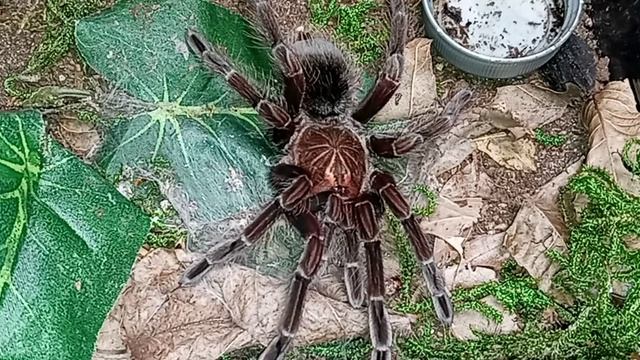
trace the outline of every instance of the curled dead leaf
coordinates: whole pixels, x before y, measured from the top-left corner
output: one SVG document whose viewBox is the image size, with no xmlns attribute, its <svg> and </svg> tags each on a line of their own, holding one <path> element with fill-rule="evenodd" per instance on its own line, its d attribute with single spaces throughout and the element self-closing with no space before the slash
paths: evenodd
<svg viewBox="0 0 640 360">
<path fill-rule="evenodd" d="M 471 266 L 466 262 L 463 264 L 458 264 L 446 267 L 443 272 L 446 286 L 450 290 L 461 288 L 471 288 L 490 281 L 497 281 L 498 277 L 496 271 L 490 268 L 484 267 L 479 267 Z"/>
<path fill-rule="evenodd" d="M 470 239 L 464 244 L 464 257 L 468 264 L 472 266 L 488 267 L 498 271 L 501 269 L 503 264 L 510 256 L 506 249 L 503 245 L 505 233 L 499 233 L 491 235 L 486 234 L 477 236 Z"/>
<path fill-rule="evenodd" d="M 522 138 L 516 141 L 506 134 L 502 133 L 501 134 L 493 135 L 476 140 L 477 148 L 481 151 L 489 156 L 495 161 L 501 165 L 510 169 L 527 172 L 533 172 L 537 170 L 536 161 L 536 147 L 533 141 L 528 138 Z"/>
<path fill-rule="evenodd" d="M 287 284 L 274 278 L 258 274 L 255 270 L 235 264 L 231 264 L 219 267 L 203 278 L 199 284 L 191 287 L 177 288 L 177 279 L 186 266 L 182 263 L 191 259 L 181 250 L 158 249 L 151 252 L 136 264 L 130 280 L 104 326 L 99 341 L 103 353 L 111 350 L 120 351 L 124 342 L 132 360 L 169 360 L 188 359 L 193 353 L 202 358 L 217 358 L 226 352 L 254 345 L 266 345 L 275 334 L 286 295 Z M 362 336 L 368 332 L 367 312 L 351 308 L 347 303 L 333 300 L 311 289 L 308 295 L 301 325 L 295 342 L 301 345 L 332 340 L 344 337 Z M 413 317 L 391 315 L 392 326 L 400 333 L 408 333 Z M 121 340 L 104 338 L 122 335 Z M 120 331 L 114 331 L 114 323 L 119 324 Z M 118 349 L 109 349 L 110 344 Z"/>
<path fill-rule="evenodd" d="M 468 231 L 479 218 L 483 202 L 481 198 L 451 199 L 440 196 L 438 199 L 438 205 L 434 214 L 431 216 L 422 220 L 421 225 L 422 229 L 426 232 L 434 235 L 443 240 L 462 258 L 463 254 L 463 248 L 462 244 L 468 235 Z M 441 258 L 446 256 L 440 254 Z"/>
<path fill-rule="evenodd" d="M 481 112 L 482 119 L 493 124 L 498 129 L 508 129 L 518 138 L 536 128 L 560 118 L 564 113 L 572 100 L 580 96 L 580 89 L 570 86 L 566 92 L 556 92 L 536 84 L 525 84 L 523 85 L 510 85 L 498 88 L 497 93 L 489 106 Z"/>
<path fill-rule="evenodd" d="M 431 46 L 432 40 L 424 38 L 418 38 L 409 42 L 404 49 L 405 64 L 401 84 L 394 96 L 378 114 L 375 120 L 386 121 L 397 119 L 408 119 L 415 115 L 427 112 L 432 106 L 436 98 L 436 81 L 432 65 Z"/>
<path fill-rule="evenodd" d="M 582 161 L 578 161 L 570 166 L 555 178 L 543 186 L 519 211 L 513 223 L 506 232 L 504 236 L 504 246 L 519 265 L 525 268 L 531 276 L 538 280 L 539 288 L 562 301 L 568 301 L 553 286 L 552 279 L 560 267 L 548 257 L 547 252 L 553 250 L 564 252 L 567 248 L 564 239 L 566 232 L 561 213 L 557 205 L 561 187 L 565 186 L 571 177 L 580 169 Z"/>
<path fill-rule="evenodd" d="M 640 181 L 625 167 L 621 156 L 625 143 L 628 139 L 640 137 L 640 115 L 634 107 L 635 101 L 628 82 L 615 81 L 609 83 L 602 91 L 595 95 L 594 99 L 585 106 L 583 113 L 583 120 L 589 131 L 590 150 L 587 156 L 587 165 L 603 168 L 612 174 L 617 184 L 627 191 L 636 195 L 640 195 Z"/>
<path fill-rule="evenodd" d="M 479 161 L 475 155 L 473 160 L 464 166 L 449 178 L 440 191 L 440 196 L 451 198 L 481 198 L 486 199 L 490 198 L 494 190 L 494 186 L 490 177 L 484 172 L 479 169 Z"/>
</svg>

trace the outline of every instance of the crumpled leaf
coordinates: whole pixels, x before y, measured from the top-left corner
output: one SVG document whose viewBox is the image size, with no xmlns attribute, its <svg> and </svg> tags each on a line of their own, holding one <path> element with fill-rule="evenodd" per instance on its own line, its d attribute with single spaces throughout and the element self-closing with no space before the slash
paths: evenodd
<svg viewBox="0 0 640 360">
<path fill-rule="evenodd" d="M 478 149 L 491 157 L 495 161 L 501 165 L 510 169 L 527 172 L 533 172 L 537 170 L 535 159 L 536 149 L 535 143 L 530 139 L 526 138 L 522 138 L 518 140 L 514 140 L 506 134 L 498 134 L 506 136 L 488 136 L 476 141 Z"/>
<path fill-rule="evenodd" d="M 580 90 L 571 85 L 566 92 L 557 92 L 532 83 L 522 85 L 509 85 L 498 88 L 497 93 L 491 104 L 481 112 L 482 119 L 491 123 L 499 129 L 509 129 L 517 138 L 543 125 L 556 120 L 562 116 L 572 100 L 580 96 Z"/>
<path fill-rule="evenodd" d="M 457 313 L 454 318 L 451 330 L 455 337 L 461 340 L 472 340 L 478 337 L 471 331 L 474 330 L 491 334 L 508 334 L 519 330 L 517 319 L 517 315 L 509 313 L 492 295 L 481 300 L 481 301 L 494 308 L 502 314 L 504 320 L 499 324 L 496 323 L 477 311 L 468 310 Z"/>
<path fill-rule="evenodd" d="M 635 108 L 635 102 L 628 81 L 616 81 L 608 83 L 602 91 L 595 95 L 594 99 L 585 106 L 583 113 L 583 120 L 589 131 L 590 150 L 586 161 L 588 165 L 602 168 L 610 172 L 619 186 L 632 194 L 640 195 L 640 182 L 624 165 L 621 157 L 626 139 L 640 137 L 640 115 Z"/>
<path fill-rule="evenodd" d="M 434 235 L 442 239 L 446 242 L 462 257 L 463 253 L 462 243 L 468 235 L 468 231 L 479 218 L 482 205 L 482 199 L 478 198 L 454 199 L 454 200 L 440 196 L 437 201 L 438 205 L 434 214 L 422 220 L 421 225 L 423 231 Z"/>
<path fill-rule="evenodd" d="M 462 263 L 446 267 L 443 272 L 446 286 L 450 290 L 461 288 L 471 288 L 473 287 L 489 281 L 497 281 L 498 279 L 497 272 L 493 269 L 487 267 L 477 266 L 471 266 L 468 261 L 464 260 Z"/>
<path fill-rule="evenodd" d="M 438 180 L 439 175 L 456 167 L 473 153 L 476 147 L 471 138 L 483 135 L 491 130 L 491 126 L 481 120 L 479 113 L 480 110 L 475 108 L 465 108 L 457 119 L 457 124 L 452 128 L 450 132 L 436 139 L 432 144 L 424 147 L 422 152 L 416 157 L 410 157 L 408 164 L 410 178 L 408 179 L 411 183 L 418 184 L 423 184 L 431 188 L 440 188 L 442 184 Z"/>
<path fill-rule="evenodd" d="M 0 359 L 48 360 L 53 359 L 87 359 L 91 354 L 100 326 L 126 280 L 137 251 L 149 229 L 149 220 L 142 212 L 123 197 L 95 171 L 46 135 L 45 123 L 40 113 L 33 111 L 0 113 Z"/>
<path fill-rule="evenodd" d="M 479 197 L 485 199 L 490 199 L 494 190 L 494 186 L 490 177 L 478 168 L 479 161 L 474 154 L 473 160 L 464 166 L 449 178 L 440 191 L 440 196 L 451 198 L 474 198 Z"/>
<path fill-rule="evenodd" d="M 432 106 L 436 98 L 436 81 L 432 65 L 431 46 L 432 40 L 425 38 L 416 38 L 408 43 L 404 49 L 405 63 L 400 86 L 394 96 L 376 116 L 376 120 L 385 121 L 403 119 L 408 119 L 413 116 L 427 112 Z"/>
<path fill-rule="evenodd" d="M 531 276 L 538 280 L 538 284 L 540 289 L 553 295 L 558 295 L 553 288 L 552 279 L 559 269 L 559 265 L 552 261 L 545 252 L 552 249 L 562 252 L 567 250 L 564 238 L 567 231 L 565 227 L 561 213 L 557 205 L 560 189 L 567 184 L 569 180 L 581 167 L 583 161 L 578 161 L 570 166 L 563 172 L 540 189 L 521 209 L 516 216 L 512 225 L 507 230 L 504 236 L 504 245 L 518 264 L 526 269 Z"/>
<path fill-rule="evenodd" d="M 491 235 L 480 235 L 467 240 L 464 245 L 464 258 L 469 265 L 474 266 L 488 267 L 497 271 L 501 269 L 504 262 L 509 258 L 509 254 L 503 245 L 505 232 Z"/>
<path fill-rule="evenodd" d="M 214 359 L 226 352 L 255 345 L 265 346 L 275 335 L 286 295 L 287 283 L 258 273 L 253 269 L 233 264 L 218 267 L 205 276 L 202 281 L 192 287 L 176 288 L 178 279 L 185 267 L 184 261 L 191 260 L 180 250 L 157 249 L 142 258 L 134 268 L 132 276 L 118 303 L 105 323 L 103 336 L 122 336 L 122 343 L 102 337 L 95 355 L 121 349 L 124 342 L 132 360 Z M 353 309 L 344 301 L 336 301 L 311 290 L 308 295 L 301 325 L 296 338 L 296 345 L 302 345 L 355 336 L 366 336 L 368 329 L 367 311 Z M 412 317 L 391 315 L 392 326 L 399 333 L 408 333 Z M 120 324 L 120 331 L 114 331 L 113 323 Z"/>
</svg>

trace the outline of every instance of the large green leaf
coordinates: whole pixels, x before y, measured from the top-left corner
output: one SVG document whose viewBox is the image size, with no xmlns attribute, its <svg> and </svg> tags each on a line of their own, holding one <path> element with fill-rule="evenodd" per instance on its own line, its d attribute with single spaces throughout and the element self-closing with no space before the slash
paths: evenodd
<svg viewBox="0 0 640 360">
<path fill-rule="evenodd" d="M 228 53 L 243 70 L 259 80 L 270 78 L 271 64 L 268 49 L 256 42 L 257 37 L 241 17 L 205 0 L 192 0 L 180 1 L 121 2 L 109 11 L 97 17 L 86 19 L 78 23 L 76 30 L 78 48 L 90 66 L 145 105 L 147 110 L 131 116 L 113 128 L 102 155 L 101 163 L 109 175 L 118 174 L 123 167 L 155 169 L 161 165 L 170 169 L 183 190 L 198 206 L 198 215 L 209 221 L 221 220 L 239 211 L 267 200 L 271 193 L 267 181 L 267 165 L 276 153 L 270 145 L 261 121 L 251 107 L 228 88 L 222 77 L 208 73 L 187 50 L 184 38 L 187 27 L 194 27 L 206 34 L 209 39 L 224 46 Z"/>
<path fill-rule="evenodd" d="M 229 222 L 241 227 L 244 222 L 236 220 L 249 216 L 273 196 L 268 179 L 269 166 L 277 160 L 278 152 L 272 144 L 263 123 L 254 110 L 229 87 L 221 76 L 212 74 L 203 68 L 195 57 L 187 51 L 184 37 L 188 28 L 196 28 L 213 42 L 223 47 L 235 64 L 259 86 L 279 87 L 274 75 L 270 51 L 246 20 L 233 12 L 204 0 L 158 0 L 154 1 L 121 2 L 103 14 L 80 21 L 76 28 L 77 46 L 88 64 L 126 94 L 117 101 L 119 108 L 142 110 L 118 115 L 118 120 L 111 128 L 99 160 L 109 177 L 117 178 L 121 174 L 144 172 L 161 181 L 165 194 L 176 208 L 190 231 L 189 248 L 202 251 L 230 235 Z M 285 274 L 297 259 L 301 250 L 301 242 L 287 227 L 279 227 L 269 238 L 278 240 L 262 248 L 252 250 L 250 260 L 275 270 L 272 274 Z"/>
<path fill-rule="evenodd" d="M 94 342 L 105 317 L 126 281 L 137 251 L 149 228 L 149 220 L 94 171 L 45 135 L 43 118 L 38 112 L 27 111 L 12 113 L 0 113 L 0 360 L 70 359 L 79 360 L 91 358 Z"/>
</svg>

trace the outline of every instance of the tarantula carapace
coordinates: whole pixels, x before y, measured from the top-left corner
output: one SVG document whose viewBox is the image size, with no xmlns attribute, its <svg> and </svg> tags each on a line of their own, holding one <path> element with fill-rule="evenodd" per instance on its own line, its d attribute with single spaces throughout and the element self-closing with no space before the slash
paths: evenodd
<svg viewBox="0 0 640 360">
<path fill-rule="evenodd" d="M 434 237 L 423 233 L 415 216 L 391 175 L 374 168 L 370 156 L 397 157 L 408 153 L 427 140 L 450 129 L 453 118 L 470 98 L 470 92 L 459 92 L 445 108 L 443 114 L 422 125 L 395 135 L 366 135 L 364 125 L 385 106 L 399 86 L 404 64 L 403 52 L 407 35 L 407 12 L 402 0 L 389 0 L 391 31 L 386 60 L 375 84 L 362 101 L 356 101 L 359 76 L 344 53 L 330 41 L 301 31 L 291 39 L 283 39 L 268 0 L 257 0 L 254 5 L 259 25 L 270 45 L 283 79 L 283 99 L 268 99 L 242 74 L 237 71 L 229 60 L 200 34 L 192 30 L 187 32 L 187 44 L 210 70 L 225 77 L 229 85 L 250 103 L 284 142 L 285 157 L 271 171 L 272 184 L 277 196 L 264 206 L 238 239 L 219 245 L 208 251 L 205 257 L 187 270 L 181 280 L 181 284 L 193 283 L 213 265 L 221 262 L 260 239 L 280 216 L 284 216 L 305 237 L 306 245 L 291 284 L 285 310 L 276 336 L 261 355 L 259 359 L 283 359 L 300 325 L 306 293 L 321 264 L 326 248 L 336 231 L 342 231 L 346 242 L 344 278 L 349 302 L 357 308 L 363 304 L 367 293 L 370 324 L 370 334 L 373 345 L 372 359 L 391 359 L 392 331 L 384 302 L 385 294 L 379 224 L 386 204 L 394 215 L 400 220 L 409 236 L 433 300 L 438 318 L 445 324 L 452 323 L 453 313 L 451 300 L 433 259 Z M 359 255 L 362 245 L 365 253 L 367 288 L 363 286 Z"/>
</svg>

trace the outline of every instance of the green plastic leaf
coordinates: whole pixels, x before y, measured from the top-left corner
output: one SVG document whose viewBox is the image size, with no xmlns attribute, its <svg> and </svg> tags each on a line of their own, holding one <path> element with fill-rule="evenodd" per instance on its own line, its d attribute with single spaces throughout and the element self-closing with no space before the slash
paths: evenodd
<svg viewBox="0 0 640 360">
<path fill-rule="evenodd" d="M 160 183 L 164 193 L 178 212 L 190 232 L 189 249 L 202 251 L 232 234 L 227 223 L 234 222 L 237 231 L 256 210 L 273 196 L 268 177 L 269 168 L 278 160 L 278 151 L 273 145 L 262 120 L 251 106 L 227 85 L 223 77 L 208 72 L 187 49 L 184 38 L 188 28 L 195 28 L 213 42 L 224 48 L 237 67 L 259 87 L 278 87 L 269 50 L 246 20 L 233 12 L 204 0 L 124 1 L 98 16 L 81 20 L 76 27 L 77 47 L 87 63 L 126 95 L 109 101 L 127 110 L 112 127 L 99 157 L 99 164 L 110 178 L 121 180 L 132 177 L 124 174 L 149 174 Z M 271 267 L 279 270 L 290 268 L 298 258 L 302 243 L 292 230 L 283 227 L 271 238 L 278 239 L 278 244 L 258 256 L 279 262 Z"/>
<path fill-rule="evenodd" d="M 56 143 L 45 136 L 44 122 L 40 114 L 32 111 L 10 113 L 0 113 L 0 360 L 72 359 L 77 360 L 90 359 L 97 334 L 106 316 L 126 281 L 137 252 L 149 228 L 148 218 L 135 207 L 94 171 Z"/>
<path fill-rule="evenodd" d="M 275 154 L 261 120 L 250 106 L 228 87 L 222 77 L 207 72 L 187 49 L 184 39 L 187 28 L 192 27 L 204 33 L 210 39 L 226 48 L 229 55 L 242 70 L 258 80 L 265 80 L 272 69 L 268 49 L 258 43 L 257 37 L 245 20 L 225 9 L 203 0 L 168 1 L 121 2 L 105 14 L 78 22 L 76 30 L 78 48 L 90 66 L 148 108 L 119 123 L 113 130 L 103 152 L 101 163 L 109 175 L 119 174 L 123 167 L 153 169 L 160 167 L 169 168 L 186 194 L 198 203 L 199 215 L 210 221 L 221 220 L 248 207 L 252 207 L 267 200 L 271 194 L 267 179 L 267 166 Z"/>
</svg>

